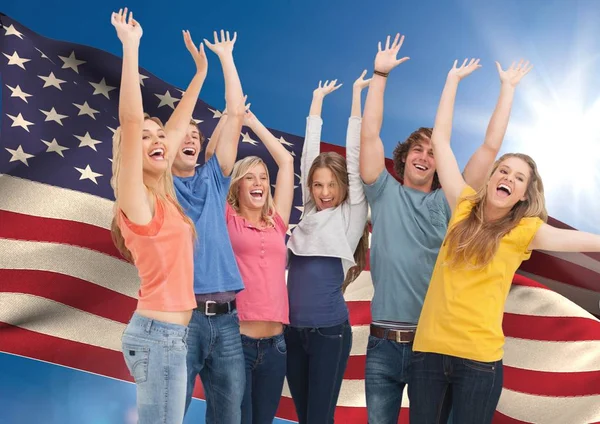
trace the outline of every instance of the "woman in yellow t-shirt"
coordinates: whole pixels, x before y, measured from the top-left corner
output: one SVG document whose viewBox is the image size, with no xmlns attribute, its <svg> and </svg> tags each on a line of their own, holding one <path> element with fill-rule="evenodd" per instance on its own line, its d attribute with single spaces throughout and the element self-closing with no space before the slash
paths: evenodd
<svg viewBox="0 0 600 424">
<path fill-rule="evenodd" d="M 547 224 L 543 185 L 535 163 L 529 156 L 522 154 L 506 154 L 495 163 L 483 187 L 478 192 L 466 185 L 450 146 L 453 109 L 459 81 L 480 67 L 478 60 L 465 61 L 459 68 L 456 63 L 449 73 L 441 98 L 431 140 L 441 184 L 453 213 L 445 240 L 440 250 L 420 317 L 414 342 L 408 393 L 410 398 L 410 424 L 446 423 L 451 409 L 454 422 L 462 424 L 482 424 L 491 423 L 502 390 L 503 376 L 502 362 L 504 339 L 502 324 L 504 306 L 514 274 L 522 262 L 530 257 L 532 250 L 592 252 L 600 251 L 600 236 L 572 230 L 558 229 Z M 522 72 L 528 72 L 526 65 Z"/>
</svg>

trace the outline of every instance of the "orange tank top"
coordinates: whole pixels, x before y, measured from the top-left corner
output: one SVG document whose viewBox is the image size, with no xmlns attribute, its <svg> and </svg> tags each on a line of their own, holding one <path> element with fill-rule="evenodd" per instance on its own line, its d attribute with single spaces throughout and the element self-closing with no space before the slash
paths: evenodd
<svg viewBox="0 0 600 424">
<path fill-rule="evenodd" d="M 117 222 L 123 236 L 125 245 L 131 253 L 141 281 L 138 297 L 138 309 L 143 309 L 167 312 L 176 312 L 192 310 L 197 306 L 193 290 L 193 248 L 192 231 L 174 204 L 170 201 L 162 201 L 156 197 L 155 211 L 154 216 L 147 225 L 138 225 L 130 221 L 120 209 Z"/>
</svg>

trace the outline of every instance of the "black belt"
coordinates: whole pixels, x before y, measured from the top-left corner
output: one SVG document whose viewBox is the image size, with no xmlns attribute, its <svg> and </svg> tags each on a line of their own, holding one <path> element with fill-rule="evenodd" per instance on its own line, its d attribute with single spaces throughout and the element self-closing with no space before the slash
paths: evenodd
<svg viewBox="0 0 600 424">
<path fill-rule="evenodd" d="M 394 341 L 398 343 L 409 343 L 413 342 L 415 334 L 415 330 L 404 330 L 388 329 L 376 326 L 371 324 L 370 329 L 370 334 L 378 338 L 390 340 Z"/>
<path fill-rule="evenodd" d="M 223 303 L 219 303 L 210 300 L 201 302 L 197 302 L 197 306 L 194 310 L 208 316 L 229 313 L 236 309 L 236 301 L 235 299 L 231 301 Z"/>
</svg>

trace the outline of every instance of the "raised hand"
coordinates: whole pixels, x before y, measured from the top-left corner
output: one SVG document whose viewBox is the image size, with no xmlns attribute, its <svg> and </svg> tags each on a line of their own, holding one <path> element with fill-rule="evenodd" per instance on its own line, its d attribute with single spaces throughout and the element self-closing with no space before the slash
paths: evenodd
<svg viewBox="0 0 600 424">
<path fill-rule="evenodd" d="M 449 71 L 448 76 L 449 79 L 455 79 L 459 81 L 481 67 L 479 63 L 481 59 L 471 59 L 469 63 L 467 64 L 468 59 L 465 59 L 461 66 L 457 67 L 458 62 L 456 59 L 453 65 L 453 68 Z"/>
<path fill-rule="evenodd" d="M 121 40 L 122 44 L 135 43 L 139 43 L 143 33 L 142 27 L 133 17 L 133 12 L 129 12 L 129 17 L 127 16 L 128 12 L 128 8 L 120 9 L 119 12 L 113 12 L 111 16 L 111 24 L 115 27 L 119 39 Z"/>
<path fill-rule="evenodd" d="M 196 47 L 191 37 L 189 30 L 182 30 L 183 35 L 185 44 L 187 49 L 190 53 L 196 65 L 198 74 L 206 75 L 208 66 L 207 58 L 204 49 L 204 44 L 200 42 L 199 48 Z"/>
<path fill-rule="evenodd" d="M 514 61 L 509 68 L 505 72 L 502 68 L 499 62 L 495 62 L 497 67 L 500 78 L 502 84 L 509 84 L 515 88 L 522 78 L 526 75 L 533 69 L 533 65 L 530 65 L 528 61 L 524 63 L 521 59 L 516 67 Z"/>
<path fill-rule="evenodd" d="M 235 42 L 237 38 L 237 34 L 235 31 L 231 40 L 229 31 L 225 32 L 224 30 L 220 30 L 220 41 L 216 31 L 214 31 L 214 43 L 209 42 L 206 38 L 204 42 L 208 48 L 220 57 L 228 54 L 232 54 Z"/>
<path fill-rule="evenodd" d="M 375 59 L 374 66 L 374 70 L 383 73 L 388 73 L 397 66 L 411 58 L 405 57 L 397 60 L 397 55 L 404 41 L 404 36 L 400 36 L 398 32 L 390 48 L 390 37 L 388 34 L 386 41 L 385 47 L 383 50 L 380 41 L 378 44 L 378 52 Z"/>
<path fill-rule="evenodd" d="M 340 84 L 336 86 L 337 80 L 338 79 L 330 81 L 328 79 L 323 85 L 321 80 L 320 82 L 319 80 L 319 86 L 313 91 L 313 95 L 316 96 L 320 96 L 324 97 L 334 91 L 338 89 L 343 85 L 341 84 Z"/>
<path fill-rule="evenodd" d="M 365 80 L 364 78 L 368 70 L 364 70 L 360 76 L 353 84 L 353 88 L 356 90 L 361 90 L 370 85 L 371 78 Z"/>
<path fill-rule="evenodd" d="M 246 106 L 243 123 L 244 126 L 251 128 L 258 122 L 258 119 L 253 113 L 250 109 L 251 104 L 246 105 Z"/>
</svg>

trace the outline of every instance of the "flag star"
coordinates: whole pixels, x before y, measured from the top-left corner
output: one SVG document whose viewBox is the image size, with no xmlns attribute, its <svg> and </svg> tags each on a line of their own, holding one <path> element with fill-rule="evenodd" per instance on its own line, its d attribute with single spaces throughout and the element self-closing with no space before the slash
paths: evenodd
<svg viewBox="0 0 600 424">
<path fill-rule="evenodd" d="M 18 53 L 15 50 L 14 52 L 10 57 L 8 54 L 4 53 L 3 54 L 9 61 L 8 60 L 8 65 L 15 65 L 25 70 L 26 69 L 24 65 L 27 62 L 31 61 L 31 59 L 23 58 L 19 57 Z"/>
<path fill-rule="evenodd" d="M 293 143 L 286 141 L 283 136 L 280 136 L 279 141 L 282 144 L 288 146 L 293 146 Z"/>
<path fill-rule="evenodd" d="M 92 108 L 88 105 L 87 101 L 82 105 L 78 105 L 80 104 L 73 103 L 73 105 L 77 107 L 79 110 L 78 116 L 85 115 L 87 115 L 91 117 L 95 120 L 96 119 L 94 114 L 96 113 L 100 113 L 99 111 Z"/>
<path fill-rule="evenodd" d="M 289 224 L 288 229 L 286 233 L 286 234 L 290 236 L 292 235 L 292 230 L 298 225 L 296 224 Z"/>
<path fill-rule="evenodd" d="M 98 144 L 102 143 L 102 141 L 93 139 L 90 135 L 88 131 L 84 136 L 80 136 L 74 135 L 79 141 L 80 139 L 80 143 L 78 147 L 89 147 L 96 151 L 97 151 L 96 146 L 96 144 Z"/>
<path fill-rule="evenodd" d="M 15 150 L 7 148 L 6 149 L 12 156 L 9 162 L 17 161 L 17 160 L 22 162 L 23 163 L 27 166 L 29 166 L 27 160 L 28 159 L 34 157 L 34 155 L 28 154 L 24 152 L 21 145 L 20 144 L 16 150 Z"/>
<path fill-rule="evenodd" d="M 297 180 L 301 180 L 301 176 L 295 173 L 293 174 L 299 179 Z"/>
<path fill-rule="evenodd" d="M 54 65 L 54 63 L 48 56 L 44 54 L 44 52 L 37 48 L 35 48 L 41 55 L 41 57 L 47 59 L 53 63 Z"/>
<path fill-rule="evenodd" d="M 205 121 L 202 120 L 193 118 L 192 118 L 192 119 L 197 125 Z"/>
<path fill-rule="evenodd" d="M 208 108 L 212 113 L 213 111 L 213 118 L 219 118 L 223 115 L 222 114 L 219 110 L 214 110 L 210 108 Z"/>
<path fill-rule="evenodd" d="M 27 98 L 28 97 L 33 97 L 30 94 L 23 92 L 19 85 L 15 86 L 14 88 L 8 85 L 6 85 L 11 91 L 12 92 L 11 97 L 17 97 L 21 98 L 24 102 L 28 103 Z"/>
<path fill-rule="evenodd" d="M 242 142 L 254 145 L 257 145 L 258 143 L 257 141 L 253 140 L 250 136 L 248 132 L 244 133 L 241 133 L 242 137 L 243 137 Z"/>
<path fill-rule="evenodd" d="M 46 115 L 45 122 L 52 121 L 54 121 L 63 126 L 63 124 L 61 120 L 66 118 L 69 116 L 60 114 L 56 111 L 54 107 L 49 111 L 45 111 L 41 109 L 39 110 Z"/>
<path fill-rule="evenodd" d="M 62 70 L 63 69 L 69 69 L 67 68 L 73 69 L 76 73 L 80 74 L 77 67 L 87 62 L 80 60 L 76 59 L 74 51 L 72 51 L 69 57 L 67 57 L 59 56 L 59 57 L 63 62 Z"/>
<path fill-rule="evenodd" d="M 108 126 L 107 127 L 113 134 L 114 135 L 116 131 L 117 130 Z"/>
<path fill-rule="evenodd" d="M 26 130 L 28 132 L 30 132 L 27 126 L 34 125 L 34 123 L 26 120 L 23 117 L 21 113 L 19 113 L 16 117 L 8 114 L 6 115 L 13 120 L 11 127 L 15 127 L 19 126 Z"/>
<path fill-rule="evenodd" d="M 16 29 L 12 23 L 9 27 L 4 26 L 5 32 L 5 36 L 13 35 L 19 37 L 17 38 L 23 39 L 23 34 L 21 33 L 17 30 Z"/>
<path fill-rule="evenodd" d="M 167 105 L 171 107 L 173 110 L 175 107 L 175 102 L 179 101 L 179 99 L 173 98 L 170 94 L 169 90 L 168 89 L 164 95 L 156 94 L 154 95 L 160 99 L 160 103 L 157 108 L 163 107 L 161 106 Z"/>
<path fill-rule="evenodd" d="M 295 151 L 289 151 L 291 155 L 295 157 L 297 155 L 293 152 Z"/>
<path fill-rule="evenodd" d="M 295 206 L 296 209 L 302 213 L 304 213 L 304 206 Z"/>
<path fill-rule="evenodd" d="M 38 75 L 39 79 L 40 78 L 45 81 L 43 88 L 53 86 L 57 88 L 62 91 L 61 85 L 59 84 L 66 83 L 66 82 L 67 81 L 56 78 L 53 72 L 51 72 L 48 76 L 44 76 Z"/>
<path fill-rule="evenodd" d="M 53 139 L 52 142 L 44 141 L 46 140 L 40 140 L 48 146 L 46 152 L 54 152 L 58 154 L 62 157 L 64 158 L 63 151 L 63 150 L 67 150 L 70 148 L 59 145 L 56 139 Z"/>
<path fill-rule="evenodd" d="M 104 174 L 100 174 L 93 171 L 88 164 L 85 169 L 83 169 L 75 167 L 74 168 L 81 173 L 81 175 L 79 179 L 80 180 L 88 179 L 92 181 L 97 185 L 98 184 L 96 180 L 97 177 L 101 177 Z"/>
<path fill-rule="evenodd" d="M 149 78 L 150 77 L 140 74 L 139 75 L 139 83 L 143 86 L 145 86 L 144 81 L 144 80 Z"/>
<path fill-rule="evenodd" d="M 109 92 L 116 89 L 116 87 L 106 85 L 105 78 L 101 78 L 103 79 L 98 83 L 89 82 L 94 88 L 95 89 L 93 93 L 93 95 L 100 94 L 104 95 L 107 99 L 110 99 L 109 94 Z"/>
</svg>

